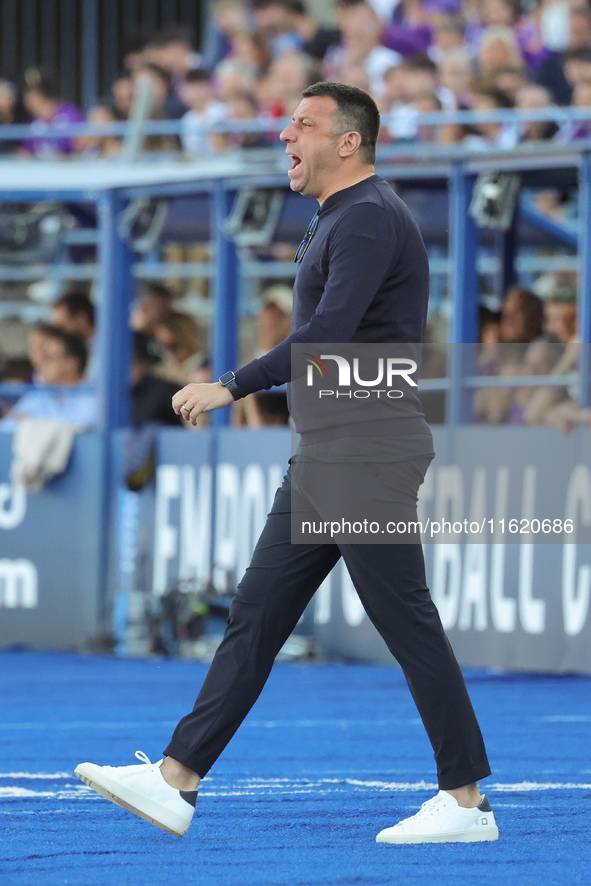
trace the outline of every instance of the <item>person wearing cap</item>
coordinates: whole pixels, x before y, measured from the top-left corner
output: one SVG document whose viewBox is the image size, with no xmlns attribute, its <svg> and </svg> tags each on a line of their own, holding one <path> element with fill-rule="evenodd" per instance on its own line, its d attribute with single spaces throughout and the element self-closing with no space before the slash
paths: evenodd
<svg viewBox="0 0 591 886">
<path fill-rule="evenodd" d="M 293 303 L 292 288 L 283 284 L 276 284 L 265 289 L 261 295 L 262 304 L 257 316 L 257 323 L 260 333 L 256 357 L 269 352 L 289 335 L 291 322 Z"/>
</svg>

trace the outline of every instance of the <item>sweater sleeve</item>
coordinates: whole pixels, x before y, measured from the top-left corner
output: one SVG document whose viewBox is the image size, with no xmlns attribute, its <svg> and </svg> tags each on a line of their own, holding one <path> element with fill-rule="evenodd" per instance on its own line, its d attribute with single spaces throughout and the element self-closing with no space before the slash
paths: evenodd
<svg viewBox="0 0 591 886">
<path fill-rule="evenodd" d="M 383 281 L 395 263 L 401 248 L 402 224 L 394 226 L 391 213 L 374 203 L 362 203 L 350 207 L 329 235 L 329 270 L 323 294 L 314 313 L 308 321 L 267 354 L 255 360 L 236 372 L 236 382 L 242 396 L 288 382 L 291 378 L 291 345 L 299 343 L 350 343 L 362 318 L 374 299 Z"/>
</svg>

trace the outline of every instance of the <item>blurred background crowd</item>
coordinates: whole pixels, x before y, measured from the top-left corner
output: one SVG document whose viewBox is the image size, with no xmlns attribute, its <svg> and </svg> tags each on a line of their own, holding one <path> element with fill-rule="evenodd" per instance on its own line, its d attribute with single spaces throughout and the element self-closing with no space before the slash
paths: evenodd
<svg viewBox="0 0 591 886">
<path fill-rule="evenodd" d="M 150 118 L 180 122 L 178 134 L 149 136 L 146 151 L 182 153 L 191 160 L 240 149 L 264 148 L 276 144 L 280 120 L 293 114 L 303 88 L 320 79 L 341 81 L 364 89 L 374 96 L 383 116 L 381 144 L 461 145 L 468 150 L 515 149 L 520 143 L 546 141 L 566 144 L 591 136 L 591 7 L 579 0 L 335 0 L 331 24 L 314 17 L 303 0 L 213 0 L 206 41 L 196 46 L 191 31 L 175 24 L 156 33 L 128 33 L 119 75 L 100 103 L 84 109 L 62 98 L 55 73 L 41 68 L 27 68 L 18 82 L 0 76 L 0 123 L 32 123 L 29 137 L 0 141 L 0 149 L 6 156 L 45 159 L 82 157 L 116 159 L 122 147 L 119 135 L 46 138 L 47 125 L 69 122 L 116 123 L 129 119 L 139 78 L 151 78 Z M 480 372 L 484 374 L 568 374 L 577 362 L 576 318 L 577 272 L 555 271 L 538 275 L 529 288 L 515 287 L 500 303 L 482 307 Z M 210 379 L 207 335 L 202 320 L 186 299 L 187 288 L 145 282 L 139 285 L 131 322 L 135 334 L 134 423 L 179 421 L 168 408 L 170 394 L 185 383 Z M 92 288 L 58 291 L 43 323 L 27 330 L 27 356 L 4 367 L 3 379 L 55 385 L 92 381 L 94 320 Z M 567 389 L 555 389 L 545 397 L 529 389 L 480 392 L 476 401 L 477 417 L 482 422 L 550 423 L 564 431 L 588 417 L 584 410 L 576 410 Z M 242 336 L 244 361 L 271 348 L 288 334 L 291 315 L 291 286 L 270 279 L 258 294 L 256 319 Z M 444 110 L 549 109 L 555 106 L 590 107 L 589 120 L 527 122 L 434 125 L 422 122 L 422 114 Z M 245 399 L 236 409 L 234 422 L 254 427 L 288 423 L 284 391 Z M 536 194 L 538 209 L 561 220 L 577 209 L 556 190 Z M 259 132 L 206 132 L 203 124 L 260 122 Z M 437 318 L 431 320 L 430 337 L 438 341 Z M 278 245 L 272 257 L 285 258 L 294 246 L 289 244 L 284 255 Z M 3 405 L 12 421 L 16 414 L 7 400 Z M 85 347 L 76 351 L 72 336 Z"/>
<path fill-rule="evenodd" d="M 563 143 L 589 136 L 588 121 L 558 126 L 552 122 L 517 125 L 483 124 L 469 127 L 421 125 L 419 114 L 441 110 L 544 109 L 556 105 L 583 108 L 591 106 L 591 11 L 585 0 L 378 0 L 335 0 L 333 27 L 315 20 L 303 0 L 215 0 L 211 8 L 210 34 L 205 47 L 195 47 L 190 30 L 174 25 L 154 34 L 128 34 L 123 52 L 120 75 L 97 106 L 81 109 L 62 99 L 54 72 L 29 67 L 18 83 L 0 77 L 0 123 L 35 122 L 34 136 L 24 141 L 0 142 L 2 151 L 40 156 L 78 154 L 114 157 L 120 150 L 120 140 L 111 136 L 50 141 L 43 138 L 43 126 L 51 122 L 116 122 L 128 119 L 138 78 L 147 73 L 153 81 L 151 118 L 182 121 L 180 141 L 164 135 L 152 139 L 152 148 L 182 149 L 190 156 L 269 144 L 275 133 L 272 121 L 291 115 L 302 89 L 320 79 L 346 82 L 370 92 L 387 118 L 382 134 L 384 144 L 405 141 L 461 143 L 474 150 L 493 146 L 510 149 L 523 140 L 555 139 Z M 270 125 L 269 134 L 218 133 L 208 137 L 201 132 L 203 122 L 257 120 Z"/>
</svg>

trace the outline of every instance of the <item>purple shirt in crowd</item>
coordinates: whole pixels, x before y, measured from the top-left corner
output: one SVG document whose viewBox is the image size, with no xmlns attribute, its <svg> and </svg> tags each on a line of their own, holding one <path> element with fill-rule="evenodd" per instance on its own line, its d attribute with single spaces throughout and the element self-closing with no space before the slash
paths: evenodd
<svg viewBox="0 0 591 886">
<path fill-rule="evenodd" d="M 55 113 L 50 121 L 43 119 L 36 118 L 31 125 L 33 137 L 24 141 L 24 148 L 29 152 L 40 158 L 54 156 L 58 154 L 73 154 L 75 140 L 69 137 L 51 138 L 43 137 L 49 125 L 54 125 L 85 122 L 85 115 L 80 109 L 62 100 L 58 105 Z"/>
</svg>

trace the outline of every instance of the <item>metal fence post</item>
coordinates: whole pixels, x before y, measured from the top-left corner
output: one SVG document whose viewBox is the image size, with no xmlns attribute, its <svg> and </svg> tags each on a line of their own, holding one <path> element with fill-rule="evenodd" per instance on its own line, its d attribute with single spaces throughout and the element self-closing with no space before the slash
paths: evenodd
<svg viewBox="0 0 591 886">
<path fill-rule="evenodd" d="M 109 634 L 111 629 L 111 609 L 117 590 L 115 585 L 117 574 L 117 546 L 118 494 L 119 481 L 115 469 L 116 452 L 114 431 L 130 426 L 130 375 L 131 353 L 130 306 L 134 290 L 132 271 L 132 249 L 119 237 L 118 220 L 124 202 L 116 191 L 102 191 L 97 201 L 99 237 L 98 358 L 98 390 L 101 409 L 100 482 L 100 552 L 97 581 L 99 590 L 97 618 L 104 634 Z"/>
<path fill-rule="evenodd" d="M 96 104 L 98 96 L 98 62 L 99 44 L 98 21 L 98 0 L 84 0 L 82 14 L 83 18 L 82 25 L 82 101 L 83 107 L 87 109 Z"/>
<path fill-rule="evenodd" d="M 470 422 L 472 414 L 472 393 L 463 386 L 464 377 L 473 374 L 474 358 L 473 349 L 466 346 L 476 342 L 478 333 L 478 285 L 477 272 L 478 228 L 469 211 L 474 184 L 474 176 L 468 174 L 462 163 L 455 163 L 453 168 L 449 184 L 449 251 L 451 268 L 450 277 L 450 340 L 449 371 L 451 384 L 447 402 L 447 420 L 453 424 Z"/>
<path fill-rule="evenodd" d="M 238 303 L 238 259 L 236 246 L 233 240 L 226 235 L 223 225 L 230 211 L 235 193 L 228 189 L 223 181 L 216 181 L 212 197 L 211 238 L 215 248 L 215 276 L 213 288 L 214 306 L 214 316 L 211 340 L 213 379 L 217 379 L 223 372 L 236 368 L 237 349 Z M 230 409 L 223 409 L 212 412 L 212 422 L 214 426 L 228 425 L 230 421 Z"/>
<path fill-rule="evenodd" d="M 98 332 L 99 374 L 98 387 L 101 404 L 102 424 L 105 430 L 110 431 L 128 426 L 130 417 L 130 391 L 129 370 L 131 359 L 131 336 L 129 319 L 134 283 L 132 273 L 132 250 L 120 237 L 118 231 L 118 217 L 124 203 L 115 191 L 106 191 L 100 194 L 98 203 L 99 229 L 100 297 L 98 308 Z"/>
<path fill-rule="evenodd" d="M 581 345 L 579 357 L 579 364 L 580 384 L 579 389 L 580 405 L 584 407 L 591 407 L 591 152 L 585 151 L 582 155 L 582 161 L 579 173 L 580 214 L 579 223 L 579 289 L 577 311 L 578 309 L 578 334 Z"/>
</svg>

